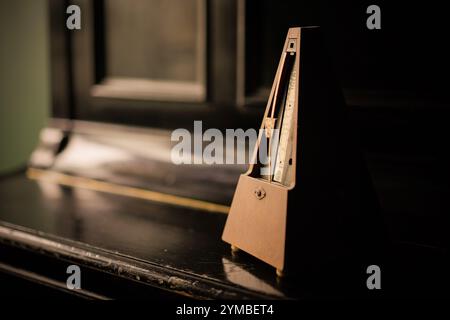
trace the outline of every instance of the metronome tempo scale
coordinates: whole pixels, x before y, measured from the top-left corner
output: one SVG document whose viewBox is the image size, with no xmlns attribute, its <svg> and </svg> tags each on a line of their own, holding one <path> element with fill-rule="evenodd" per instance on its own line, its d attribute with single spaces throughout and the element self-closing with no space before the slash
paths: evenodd
<svg viewBox="0 0 450 320">
<path fill-rule="evenodd" d="M 289 169 L 292 165 L 292 142 L 294 133 L 293 129 L 294 109 L 296 94 L 295 94 L 297 86 L 296 80 L 296 71 L 294 67 L 296 42 L 296 39 L 289 39 L 286 51 L 283 53 L 281 61 L 282 69 L 281 75 L 276 84 L 274 96 L 270 105 L 270 116 L 264 119 L 264 129 L 265 136 L 268 140 L 268 165 L 271 174 L 267 175 L 269 182 L 275 181 L 285 186 L 290 186 L 292 179 L 292 170 Z M 285 77 L 289 79 L 287 85 L 282 81 Z M 279 130 L 280 134 L 273 134 L 274 130 Z M 271 153 L 276 150 L 275 156 Z M 276 111 L 278 118 L 274 117 Z M 272 170 L 273 166 L 272 162 L 274 162 L 274 170 Z"/>
</svg>

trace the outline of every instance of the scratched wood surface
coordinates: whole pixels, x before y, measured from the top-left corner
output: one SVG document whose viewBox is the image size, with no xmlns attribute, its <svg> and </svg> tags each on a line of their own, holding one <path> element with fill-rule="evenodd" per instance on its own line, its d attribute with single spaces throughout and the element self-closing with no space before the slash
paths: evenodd
<svg viewBox="0 0 450 320">
<path fill-rule="evenodd" d="M 272 268 L 248 256 L 233 257 L 227 244 L 220 239 L 226 215 L 195 210 L 90 190 L 62 186 L 55 183 L 29 180 L 23 173 L 2 181 L 0 185 L 0 226 L 1 260 L 16 265 L 19 256 L 39 253 L 47 257 L 43 264 L 52 266 L 53 273 L 48 274 L 49 278 L 59 275 L 65 276 L 65 263 L 56 273 L 54 265 L 61 264 L 61 260 L 72 261 L 84 266 L 160 288 L 198 298 L 292 298 L 297 296 L 296 288 L 285 283 L 278 283 Z M 32 259 L 18 269 L 35 268 L 38 260 Z M 24 253 L 12 255 L 11 248 L 27 248 Z M 93 282 L 90 287 L 98 288 Z"/>
</svg>

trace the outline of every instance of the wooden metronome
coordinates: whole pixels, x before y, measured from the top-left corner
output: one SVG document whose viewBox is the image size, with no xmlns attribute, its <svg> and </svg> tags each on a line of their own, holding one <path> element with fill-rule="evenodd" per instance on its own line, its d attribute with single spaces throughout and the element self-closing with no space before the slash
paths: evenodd
<svg viewBox="0 0 450 320">
<path fill-rule="evenodd" d="M 378 212 L 378 204 L 365 163 L 355 144 L 347 122 L 345 102 L 339 86 L 333 77 L 329 61 L 322 46 L 319 27 L 289 28 L 269 98 L 251 163 L 247 172 L 240 176 L 223 233 L 222 239 L 230 244 L 233 251 L 240 249 L 275 267 L 278 275 L 282 275 L 288 264 L 314 267 L 323 261 L 347 254 L 354 255 L 356 250 L 364 251 L 368 248 L 365 244 L 379 240 L 373 229 L 380 226 L 374 217 Z M 260 152 L 263 146 L 267 155 L 263 164 Z"/>
</svg>

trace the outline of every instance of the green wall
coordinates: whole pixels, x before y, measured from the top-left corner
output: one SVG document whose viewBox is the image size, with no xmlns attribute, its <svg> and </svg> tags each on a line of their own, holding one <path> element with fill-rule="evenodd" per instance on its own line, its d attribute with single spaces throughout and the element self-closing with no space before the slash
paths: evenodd
<svg viewBox="0 0 450 320">
<path fill-rule="evenodd" d="M 50 102 L 49 77 L 49 61 L 47 7 L 47 0 L 0 0 L 0 137 L 0 174 L 17 169 L 25 165 L 31 152 L 37 143 L 40 129 L 44 126 L 47 120 Z"/>
</svg>

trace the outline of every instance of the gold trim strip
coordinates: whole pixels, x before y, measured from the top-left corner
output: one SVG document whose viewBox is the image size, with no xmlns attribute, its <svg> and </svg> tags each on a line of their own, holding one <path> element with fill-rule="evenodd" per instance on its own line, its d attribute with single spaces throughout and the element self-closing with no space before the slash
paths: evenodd
<svg viewBox="0 0 450 320">
<path fill-rule="evenodd" d="M 61 185 L 86 189 L 114 194 L 148 200 L 156 202 L 195 209 L 204 211 L 228 214 L 230 207 L 224 205 L 173 195 L 158 192 L 134 187 L 125 186 L 93 179 L 90 178 L 78 177 L 49 170 L 30 168 L 27 171 L 27 177 L 30 179 L 56 183 Z"/>
</svg>

